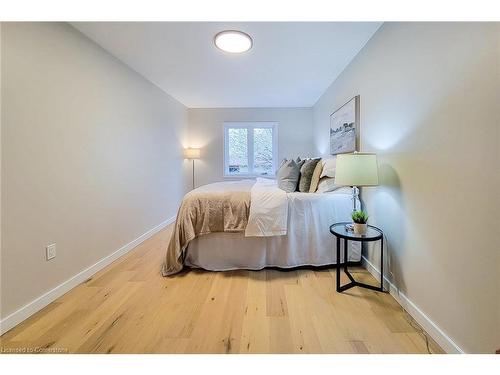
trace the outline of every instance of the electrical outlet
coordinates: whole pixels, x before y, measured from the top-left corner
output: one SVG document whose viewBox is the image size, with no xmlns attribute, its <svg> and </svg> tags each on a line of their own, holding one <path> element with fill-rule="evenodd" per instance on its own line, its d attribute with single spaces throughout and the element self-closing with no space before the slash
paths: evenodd
<svg viewBox="0 0 500 375">
<path fill-rule="evenodd" d="M 46 248 L 46 259 L 47 261 L 52 259 L 56 257 L 56 243 L 49 245 Z"/>
</svg>

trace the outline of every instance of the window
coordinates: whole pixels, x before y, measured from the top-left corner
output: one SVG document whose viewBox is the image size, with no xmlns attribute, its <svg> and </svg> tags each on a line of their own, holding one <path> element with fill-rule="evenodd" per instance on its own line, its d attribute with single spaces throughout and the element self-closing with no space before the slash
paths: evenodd
<svg viewBox="0 0 500 375">
<path fill-rule="evenodd" d="M 273 122 L 226 122 L 224 125 L 224 176 L 271 176 L 275 174 L 277 159 L 277 123 Z"/>
</svg>

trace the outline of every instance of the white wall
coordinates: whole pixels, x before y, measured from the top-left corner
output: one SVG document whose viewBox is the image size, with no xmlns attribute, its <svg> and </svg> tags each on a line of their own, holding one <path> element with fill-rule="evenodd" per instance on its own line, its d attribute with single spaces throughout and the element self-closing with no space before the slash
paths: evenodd
<svg viewBox="0 0 500 375">
<path fill-rule="evenodd" d="M 55 23 L 3 23 L 2 30 L 1 140 L 2 144 L 2 207 L 1 317 L 6 316 L 174 215 L 185 190 L 183 168 L 187 166 L 181 155 L 187 121 L 187 111 L 184 106 L 133 71 L 68 25 Z M 45 245 L 57 242 L 57 257 L 49 262 L 45 261 Z"/>
<path fill-rule="evenodd" d="M 499 271 L 500 242 L 496 234 L 500 226 L 499 179 L 499 135 L 500 113 L 499 41 L 498 24 L 428 23 L 385 23 L 313 107 L 315 145 L 319 153 L 328 153 L 329 114 L 353 96 L 361 95 L 361 151 L 378 152 L 381 187 L 363 189 L 362 195 L 372 223 L 384 229 L 389 243 L 389 279 L 456 343 L 466 352 L 492 352 L 500 347 Z M 371 257 L 372 261 L 378 264 L 378 257 Z"/>
<path fill-rule="evenodd" d="M 500 118 L 498 121 L 499 125 L 497 125 L 497 149 L 498 157 L 496 175 L 498 180 L 497 184 L 498 188 L 496 197 L 497 205 L 497 212 L 500 212 Z M 497 96 L 500 101 L 500 24 L 497 23 L 497 82 L 499 82 L 497 89 Z M 500 258 L 497 263 L 497 290 L 500 291 Z M 500 320 L 500 296 L 497 300 L 497 308 L 499 320 Z M 500 344 L 497 346 L 497 350 L 500 350 Z M 497 335 L 500 337 L 500 333 Z M 495 196 L 493 199 L 495 200 Z M 498 341 L 500 342 L 500 338 Z M 500 293 L 496 294 L 499 295 Z M 497 325 L 500 326 L 500 324 Z"/>
<path fill-rule="evenodd" d="M 275 121 L 279 123 L 278 138 L 278 160 L 288 157 L 307 156 L 313 156 L 312 109 L 308 108 L 215 108 L 211 109 L 188 109 L 189 144 L 185 147 L 201 147 L 201 159 L 195 161 L 195 178 L 196 186 L 223 180 L 223 122 L 228 121 Z"/>
<path fill-rule="evenodd" d="M 1 321 L 2 301 L 1 295 L 2 287 L 1 267 L 2 261 L 2 246 L 3 242 L 2 237 L 3 239 L 2 232 L 3 234 L 2 225 L 2 214 L 1 216 L 2 208 L 2 177 L 3 171 L 2 173 L 3 168 L 1 168 L 2 162 L 2 117 L 3 119 L 2 110 L 2 102 L 1 98 L 2 94 L 1 92 L 2 82 L 2 54 L 3 50 L 2 45 L 2 32 L 3 24 L 4 23 L 0 22 L 0 319 Z"/>
</svg>

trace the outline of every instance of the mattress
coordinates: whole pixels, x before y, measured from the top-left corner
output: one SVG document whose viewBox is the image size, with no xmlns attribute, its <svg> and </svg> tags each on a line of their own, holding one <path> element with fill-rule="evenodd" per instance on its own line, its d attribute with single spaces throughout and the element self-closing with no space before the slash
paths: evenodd
<svg viewBox="0 0 500 375">
<path fill-rule="evenodd" d="M 352 197 L 350 188 L 342 188 L 332 192 L 319 194 L 315 193 L 288 193 L 288 229 L 286 235 L 266 237 L 245 237 L 245 233 L 211 233 L 197 237 L 189 243 L 186 253 L 184 264 L 191 267 L 217 271 L 240 269 L 258 270 L 267 267 L 291 268 L 304 265 L 320 266 L 336 264 L 336 240 L 329 230 L 329 226 L 335 222 L 344 221 L 349 221 L 352 210 Z M 361 260 L 361 244 L 357 242 L 349 242 L 348 249 L 348 261 L 357 262 Z M 342 250 L 340 262 L 344 262 Z"/>
</svg>

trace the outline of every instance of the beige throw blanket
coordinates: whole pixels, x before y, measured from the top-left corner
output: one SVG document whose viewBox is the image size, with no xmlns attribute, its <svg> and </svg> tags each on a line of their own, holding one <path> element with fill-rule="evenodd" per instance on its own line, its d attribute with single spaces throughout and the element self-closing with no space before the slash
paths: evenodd
<svg viewBox="0 0 500 375">
<path fill-rule="evenodd" d="M 174 231 L 167 249 L 166 259 L 162 271 L 163 276 L 172 275 L 182 270 L 184 253 L 190 241 L 201 235 L 216 232 L 244 232 L 247 225 L 250 209 L 250 190 L 255 181 L 247 180 L 242 181 L 224 182 L 205 185 L 186 194 L 182 202 L 176 219 Z"/>
</svg>

